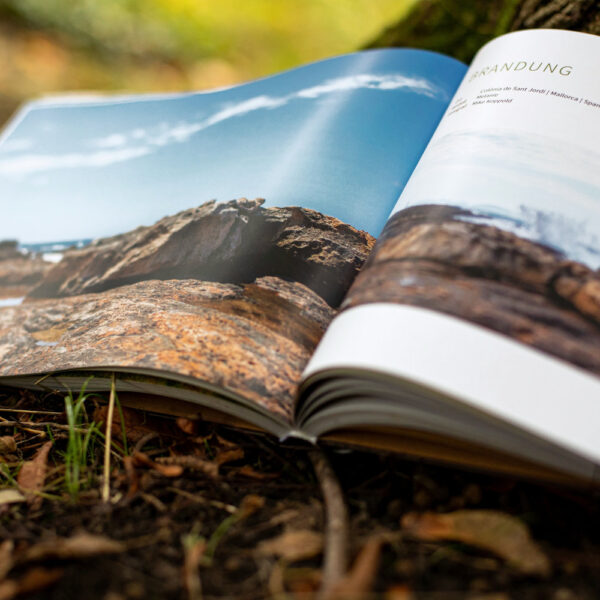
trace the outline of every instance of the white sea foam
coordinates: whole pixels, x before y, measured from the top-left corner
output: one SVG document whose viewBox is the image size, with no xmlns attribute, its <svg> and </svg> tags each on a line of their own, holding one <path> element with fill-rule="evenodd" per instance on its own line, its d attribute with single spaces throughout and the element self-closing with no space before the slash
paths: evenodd
<svg viewBox="0 0 600 600">
<path fill-rule="evenodd" d="M 5 307 L 16 306 L 20 305 L 23 301 L 25 297 L 14 297 L 12 298 L 4 298 L 0 299 L 0 307 Z"/>
<path fill-rule="evenodd" d="M 61 261 L 63 257 L 63 253 L 59 252 L 44 252 L 42 255 L 44 261 L 48 262 L 57 263 Z"/>
</svg>

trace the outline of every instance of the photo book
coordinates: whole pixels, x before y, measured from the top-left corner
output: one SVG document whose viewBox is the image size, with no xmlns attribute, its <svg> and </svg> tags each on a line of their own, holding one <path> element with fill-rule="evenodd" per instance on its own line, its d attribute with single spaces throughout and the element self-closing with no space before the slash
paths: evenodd
<svg viewBox="0 0 600 600">
<path fill-rule="evenodd" d="M 34 100 L 20 109 L 0 136 L 0 386 L 6 389 L 107 392 L 114 385 L 123 404 L 264 431 L 283 440 L 322 441 L 381 450 L 518 476 L 594 486 L 600 453 L 600 37 L 554 29 L 508 33 L 482 47 L 470 66 L 434 52 L 409 49 L 371 50 L 328 59 L 250 83 L 207 92 L 128 96 L 67 95 Z"/>
</svg>

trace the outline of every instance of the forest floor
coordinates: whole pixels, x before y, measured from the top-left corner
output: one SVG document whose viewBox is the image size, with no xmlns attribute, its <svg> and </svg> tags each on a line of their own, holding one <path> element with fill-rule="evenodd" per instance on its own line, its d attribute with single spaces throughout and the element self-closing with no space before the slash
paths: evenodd
<svg viewBox="0 0 600 600">
<path fill-rule="evenodd" d="M 0 598 L 96 600 L 256 598 L 385 599 L 390 600 L 467 598 L 471 600 L 539 599 L 566 600 L 600 597 L 600 505 L 594 493 L 541 485 L 405 460 L 397 456 L 327 448 L 321 451 L 283 446 L 266 436 L 200 423 L 160 418 L 116 406 L 109 465 L 105 464 L 106 422 L 107 406 L 91 396 L 79 399 L 12 392 L 0 396 Z"/>
</svg>

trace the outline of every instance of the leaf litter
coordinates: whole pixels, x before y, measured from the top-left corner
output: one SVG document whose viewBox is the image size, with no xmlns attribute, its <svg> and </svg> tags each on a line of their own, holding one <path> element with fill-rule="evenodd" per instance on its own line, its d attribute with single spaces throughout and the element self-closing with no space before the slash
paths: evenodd
<svg viewBox="0 0 600 600">
<path fill-rule="evenodd" d="M 52 588 L 54 597 L 76 595 L 94 600 L 135 588 L 149 598 L 261 598 L 273 593 L 286 597 L 316 597 L 322 584 L 325 513 L 321 492 L 304 449 L 286 448 L 262 436 L 188 420 L 178 422 L 123 410 L 123 417 L 115 410 L 111 502 L 103 506 L 99 499 L 100 474 L 87 470 L 89 482 L 75 505 L 61 489 L 61 458 L 67 438 L 61 398 L 43 400 L 29 394 L 2 402 L 17 409 L 13 415 L 2 412 L 12 423 L 20 421 L 18 410 L 28 411 L 26 426 L 11 426 L 6 454 L 0 453 L 1 472 L 0 512 L 0 562 L 10 565 L 0 580 L 0 600 Z M 408 462 L 399 458 L 358 452 L 339 454 L 329 452 L 335 477 L 339 477 L 349 512 L 349 567 L 329 593 L 344 597 L 427 598 L 429 593 L 449 598 L 501 597 L 526 599 L 552 596 L 558 588 L 574 597 L 593 598 L 594 585 L 600 585 L 600 510 L 591 495 Z M 30 494 L 26 496 L 16 486 L 21 459 L 31 464 Z M 100 437 L 95 448 L 90 446 L 90 469 L 104 448 Z M 510 514 L 524 514 L 536 527 L 531 530 Z M 38 508 L 24 502 L 25 497 L 35 498 Z"/>
<path fill-rule="evenodd" d="M 465 543 L 492 552 L 506 561 L 513 567 L 524 574 L 548 577 L 551 567 L 549 559 L 532 539 L 528 529 L 524 523 L 515 517 L 497 511 L 487 510 L 462 510 L 443 514 L 427 513 L 409 513 L 402 518 L 402 526 L 405 531 L 418 538 L 427 541 L 451 540 Z"/>
</svg>

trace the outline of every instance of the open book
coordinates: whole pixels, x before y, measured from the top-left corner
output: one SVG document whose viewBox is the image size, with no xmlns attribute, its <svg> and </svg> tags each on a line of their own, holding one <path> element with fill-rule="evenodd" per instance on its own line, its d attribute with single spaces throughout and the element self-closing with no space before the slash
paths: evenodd
<svg viewBox="0 0 600 600">
<path fill-rule="evenodd" d="M 328 439 L 523 475 L 592 481 L 600 458 L 600 98 L 600 38 L 572 32 L 539 30 L 506 34 L 483 47 L 469 68 L 447 56 L 407 49 L 375 50 L 334 58 L 230 89 L 181 95 L 49 98 L 27 104 L 6 128 L 0 142 L 0 385 L 53 390 L 108 390 L 114 372 L 121 397 L 157 411 L 229 419 L 285 438 Z"/>
</svg>

